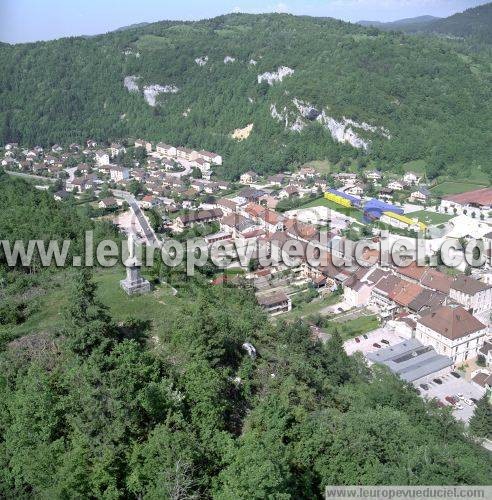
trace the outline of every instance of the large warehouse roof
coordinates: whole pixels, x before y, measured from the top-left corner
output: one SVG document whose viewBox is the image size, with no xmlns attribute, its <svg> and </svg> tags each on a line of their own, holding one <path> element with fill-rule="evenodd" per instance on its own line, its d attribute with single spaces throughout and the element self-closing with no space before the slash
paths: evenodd
<svg viewBox="0 0 492 500">
<path fill-rule="evenodd" d="M 462 205 L 471 204 L 479 206 L 492 206 L 492 188 L 483 188 L 475 190 L 453 195 L 445 196 L 444 199 Z"/>
<path fill-rule="evenodd" d="M 375 363 L 380 363 L 385 365 L 394 373 L 407 382 L 412 382 L 426 376 L 439 371 L 453 364 L 451 358 L 437 354 L 435 350 L 429 346 L 425 346 L 415 339 L 411 339 L 400 343 L 368 354 L 366 358 Z"/>
</svg>

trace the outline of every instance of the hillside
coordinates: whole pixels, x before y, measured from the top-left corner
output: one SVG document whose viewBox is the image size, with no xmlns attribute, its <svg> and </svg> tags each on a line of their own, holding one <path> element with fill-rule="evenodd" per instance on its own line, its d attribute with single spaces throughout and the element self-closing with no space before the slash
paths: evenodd
<svg viewBox="0 0 492 500">
<path fill-rule="evenodd" d="M 368 27 L 376 27 L 380 29 L 388 31 L 392 30 L 397 31 L 399 30 L 407 32 L 415 32 L 420 30 L 426 25 L 440 20 L 440 18 L 428 15 L 424 15 L 411 18 L 407 18 L 390 22 L 370 21 L 363 20 L 358 22 L 357 24 Z"/>
<path fill-rule="evenodd" d="M 468 9 L 461 13 L 458 13 L 447 18 L 439 20 L 431 24 L 424 27 L 424 31 L 459 37 L 472 37 L 477 40 L 486 43 L 492 43 L 492 2 L 474 8 Z"/>
<path fill-rule="evenodd" d="M 2 142 L 17 141 L 27 145 L 78 142 L 90 137 L 100 141 L 134 136 L 217 151 L 225 157 L 225 175 L 232 177 L 251 168 L 261 172 L 279 170 L 313 159 L 328 159 L 334 163 L 344 158 L 367 156 L 383 168 L 394 168 L 406 161 L 422 159 L 442 169 L 453 165 L 458 171 L 475 163 L 490 169 L 489 134 L 492 112 L 490 58 L 485 54 L 468 51 L 466 44 L 440 39 L 427 39 L 383 32 L 326 18 L 297 17 L 284 14 L 257 15 L 235 14 L 197 22 L 160 22 L 89 38 L 69 38 L 49 42 L 0 47 L 0 137 Z M 237 142 L 230 134 L 253 123 L 254 127 L 248 139 Z"/>
<path fill-rule="evenodd" d="M 492 42 L 492 3 L 488 3 L 472 8 L 445 18 L 439 18 L 431 16 L 422 16 L 389 22 L 369 21 L 359 21 L 358 24 L 368 27 L 374 27 L 386 31 L 402 31 L 406 33 L 434 34 L 443 35 L 448 37 L 469 38 L 477 42 L 488 44 Z"/>
</svg>

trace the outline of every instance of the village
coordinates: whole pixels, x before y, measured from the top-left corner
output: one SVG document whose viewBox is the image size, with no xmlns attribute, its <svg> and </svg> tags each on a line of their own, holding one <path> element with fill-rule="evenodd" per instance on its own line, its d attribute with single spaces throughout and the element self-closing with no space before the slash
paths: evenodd
<svg viewBox="0 0 492 500">
<path fill-rule="evenodd" d="M 222 180 L 223 158 L 217 153 L 137 139 L 104 145 L 91 140 L 82 146 L 23 149 L 16 144 L 6 144 L 1 165 L 9 174 L 28 178 L 40 189 L 51 190 L 56 201 L 68 200 L 91 209 L 95 217 L 107 218 L 142 244 L 157 247 L 170 238 L 202 237 L 210 247 L 219 242 L 233 254 L 232 262 L 212 279 L 211 285 L 247 283 L 273 321 L 303 319 L 310 322 L 313 336 L 326 341 L 328 325 L 342 332 L 347 353 L 361 352 L 369 364 L 380 362 L 413 386 L 424 397 L 435 398 L 441 405 L 452 405 L 455 416 L 466 422 L 472 415 L 475 402 L 492 386 L 492 339 L 490 329 L 492 306 L 492 275 L 489 250 L 484 265 L 474 269 L 465 263 L 449 270 L 436 259 L 442 244 L 451 239 L 465 243 L 478 239 L 487 250 L 492 244 L 492 188 L 478 186 L 472 190 L 441 195 L 426 182 L 425 174 L 409 170 L 400 176 L 373 169 L 327 172 L 308 164 L 297 169 L 263 177 L 250 170 L 233 182 Z M 282 262 L 262 267 L 254 253 L 246 269 L 233 252 L 252 243 L 265 246 L 269 251 L 293 239 L 305 248 L 316 244 L 326 256 L 324 265 L 313 265 L 304 258 L 294 268 Z M 383 262 L 378 244 L 383 229 L 389 232 L 390 240 L 422 238 L 428 263 L 437 260 L 437 265 L 419 266 L 411 256 L 401 265 Z M 361 262 L 342 267 L 333 265 L 332 258 L 345 241 L 368 243 Z M 148 283 L 135 273 L 122 285 L 128 293 L 149 291 Z"/>
</svg>

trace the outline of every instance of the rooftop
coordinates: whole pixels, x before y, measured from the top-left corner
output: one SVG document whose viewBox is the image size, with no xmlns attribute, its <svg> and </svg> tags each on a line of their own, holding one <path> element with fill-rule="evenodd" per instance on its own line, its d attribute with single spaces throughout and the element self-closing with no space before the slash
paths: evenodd
<svg viewBox="0 0 492 500">
<path fill-rule="evenodd" d="M 417 321 L 424 326 L 429 328 L 434 331 L 451 340 L 456 340 L 486 328 L 487 327 L 462 307 L 446 306 L 441 307 L 429 313 Z"/>
</svg>

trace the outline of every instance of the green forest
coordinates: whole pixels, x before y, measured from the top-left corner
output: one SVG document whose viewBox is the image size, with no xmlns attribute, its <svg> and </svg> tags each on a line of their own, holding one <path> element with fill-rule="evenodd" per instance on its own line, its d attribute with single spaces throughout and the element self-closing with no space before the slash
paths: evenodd
<svg viewBox="0 0 492 500">
<path fill-rule="evenodd" d="M 91 138 L 102 142 L 133 137 L 216 151 L 224 157 L 224 176 L 234 178 L 250 168 L 262 173 L 279 171 L 313 160 L 326 159 L 334 163 L 344 158 L 373 159 L 382 170 L 392 170 L 411 160 L 425 160 L 431 172 L 452 173 L 471 166 L 490 172 L 492 115 L 491 82 L 491 45 L 464 39 L 387 32 L 330 19 L 277 14 L 254 15 L 232 14 L 195 22 L 163 21 L 92 37 L 80 37 L 17 45 L 0 44 L 0 144 L 15 141 L 27 146 L 76 143 Z M 367 151 L 333 141 L 329 131 L 314 119 L 300 132 L 292 131 L 271 116 L 271 106 L 295 112 L 294 98 L 310 104 L 337 120 L 350 119 L 386 129 L 392 138 L 358 128 L 354 130 L 370 144 Z M 177 93 L 159 93 L 155 108 L 146 103 L 142 91 L 144 85 L 177 86 Z M 274 84 L 258 83 L 258 75 L 276 70 L 282 65 L 293 69 L 295 73 Z M 230 138 L 233 130 L 254 123 L 250 137 L 240 142 Z M 126 76 L 136 76 L 139 92 L 129 92 L 123 84 Z M 194 60 L 207 57 L 206 64 L 200 65 Z M 234 58 L 233 62 L 224 63 L 226 57 Z"/>
<path fill-rule="evenodd" d="M 470 484 L 477 485 L 490 483 L 492 457 L 474 441 L 491 433 L 491 408 L 484 399 L 469 431 L 453 419 L 449 410 L 421 399 L 413 388 L 379 367 L 369 369 L 359 356 L 347 357 L 335 326 L 326 345 L 312 339 L 306 323 L 270 323 L 248 289 L 210 286 L 208 276 L 199 274 L 188 279 L 178 267 L 172 271 L 157 264 L 148 272 L 178 289 L 174 303 L 167 298 L 148 319 L 113 315 L 99 296 L 95 279 L 104 272 L 100 269 L 7 268 L 4 255 L 0 253 L 0 308 L 9 300 L 32 304 L 57 286 L 65 299 L 52 305 L 52 329 L 33 326 L 19 335 L 19 327 L 37 311 L 26 309 L 23 316 L 9 316 L 0 327 L 0 497 L 5 498 L 136 498 L 299 499 L 323 498 L 324 486 L 334 484 Z M 4 239 L 61 238 L 69 235 L 78 246 L 85 228 L 92 227 L 100 237 L 111 235 L 111 228 L 89 220 L 75 205 L 52 203 L 49 194 L 0 173 L 0 233 Z M 257 349 L 252 357 L 242 346 L 247 341 Z"/>
</svg>

